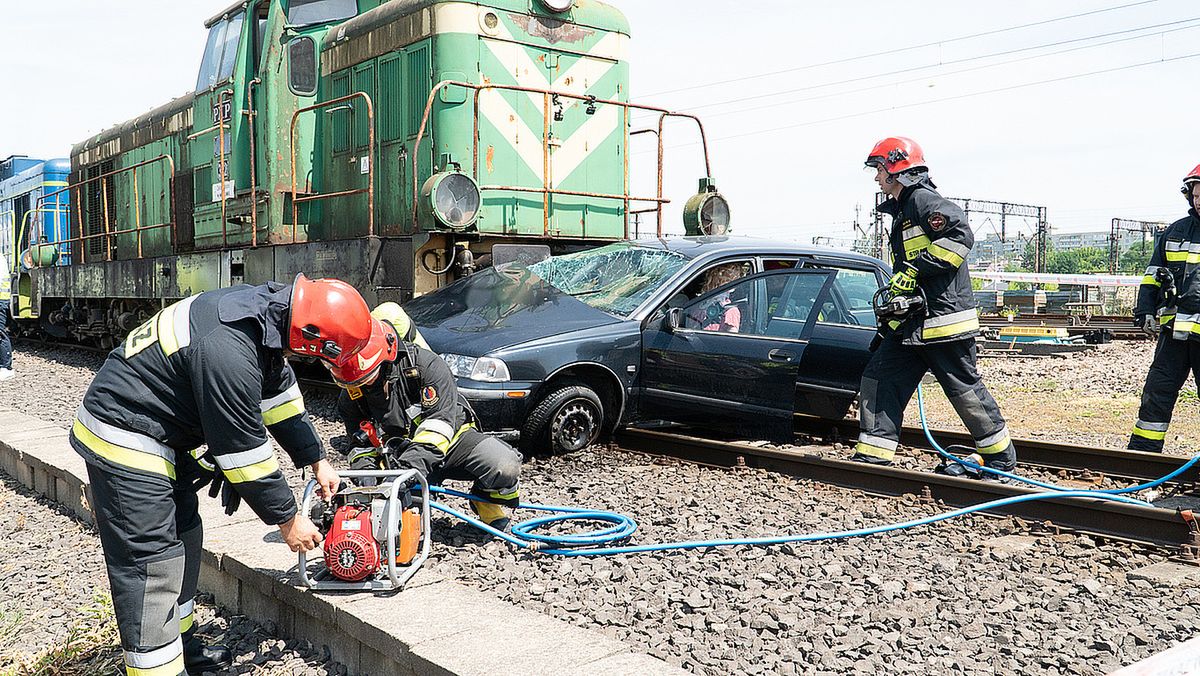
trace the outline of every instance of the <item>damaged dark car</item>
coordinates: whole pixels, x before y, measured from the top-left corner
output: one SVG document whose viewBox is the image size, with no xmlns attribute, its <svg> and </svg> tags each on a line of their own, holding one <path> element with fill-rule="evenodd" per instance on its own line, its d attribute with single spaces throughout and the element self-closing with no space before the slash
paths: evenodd
<svg viewBox="0 0 1200 676">
<path fill-rule="evenodd" d="M 688 237 L 621 242 L 528 264 L 491 267 L 405 305 L 427 342 L 448 361 L 461 389 L 474 406 L 484 431 L 520 440 L 526 450 L 574 451 L 621 427 L 665 421 L 775 441 L 791 439 L 795 414 L 841 419 L 854 401 L 876 327 L 870 299 L 889 274 L 885 263 L 856 253 L 741 237 Z"/>
</svg>

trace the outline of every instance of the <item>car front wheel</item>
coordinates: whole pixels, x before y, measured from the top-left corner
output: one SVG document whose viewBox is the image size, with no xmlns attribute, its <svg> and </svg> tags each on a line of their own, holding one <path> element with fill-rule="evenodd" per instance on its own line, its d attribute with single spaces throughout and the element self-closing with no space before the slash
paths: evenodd
<svg viewBox="0 0 1200 676">
<path fill-rule="evenodd" d="M 572 384 L 555 389 L 534 408 L 521 432 L 522 443 L 528 450 L 558 453 L 578 451 L 594 443 L 601 433 L 605 418 L 604 406 L 595 391 L 584 385 Z"/>
</svg>

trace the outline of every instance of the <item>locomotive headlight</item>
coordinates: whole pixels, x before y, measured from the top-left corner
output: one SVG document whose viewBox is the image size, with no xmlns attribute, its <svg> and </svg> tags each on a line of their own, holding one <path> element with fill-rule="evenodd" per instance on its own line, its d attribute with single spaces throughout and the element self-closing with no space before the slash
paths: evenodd
<svg viewBox="0 0 1200 676">
<path fill-rule="evenodd" d="M 458 231 L 462 231 L 474 224 L 478 217 L 481 204 L 481 195 L 478 187 L 472 178 L 456 170 L 448 170 L 436 173 L 427 180 L 423 186 L 421 198 L 425 213 L 432 215 L 436 222 L 436 226 Z"/>
<path fill-rule="evenodd" d="M 683 210 L 683 217 L 686 234 L 694 236 L 727 235 L 730 231 L 730 210 L 728 202 L 717 190 L 711 178 L 701 179 L 699 192 L 687 201 Z"/>
<path fill-rule="evenodd" d="M 541 0 L 542 3 L 549 9 L 554 12 L 560 13 L 565 12 L 572 8 L 575 0 Z"/>
</svg>

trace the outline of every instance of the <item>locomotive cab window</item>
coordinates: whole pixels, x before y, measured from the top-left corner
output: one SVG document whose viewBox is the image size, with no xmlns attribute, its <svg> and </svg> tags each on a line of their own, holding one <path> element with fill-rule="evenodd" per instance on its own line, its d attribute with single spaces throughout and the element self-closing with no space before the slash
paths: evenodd
<svg viewBox="0 0 1200 676">
<path fill-rule="evenodd" d="M 335 21 L 341 21 L 357 16 L 357 0 L 293 0 L 289 3 L 288 14 L 288 23 L 293 26 L 299 27 Z"/>
<path fill-rule="evenodd" d="M 289 86 L 293 93 L 303 96 L 310 96 L 316 93 L 317 85 L 316 58 L 316 43 L 311 37 L 304 36 L 293 40 L 288 46 Z"/>
<path fill-rule="evenodd" d="M 233 72 L 245 14 L 239 13 L 214 23 L 210 28 L 208 38 L 197 81 L 196 91 L 205 91 L 230 77 Z"/>
</svg>

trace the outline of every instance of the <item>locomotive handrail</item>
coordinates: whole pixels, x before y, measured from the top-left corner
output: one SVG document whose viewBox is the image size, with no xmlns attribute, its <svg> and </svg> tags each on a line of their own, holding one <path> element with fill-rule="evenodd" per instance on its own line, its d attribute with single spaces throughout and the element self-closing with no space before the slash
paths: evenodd
<svg viewBox="0 0 1200 676">
<path fill-rule="evenodd" d="M 473 114 L 472 177 L 478 184 L 479 168 L 479 140 L 480 93 L 485 90 L 499 90 L 541 94 L 543 98 L 543 184 L 541 188 L 517 186 L 479 185 L 479 190 L 497 190 L 539 193 L 543 195 L 543 235 L 549 238 L 549 200 L 551 195 L 561 195 L 623 200 L 624 204 L 624 237 L 629 238 L 630 202 L 654 202 L 657 216 L 657 234 L 661 238 L 663 223 L 663 205 L 671 202 L 663 197 L 663 162 L 664 158 L 663 127 L 667 116 L 694 120 L 699 130 L 704 157 L 706 176 L 712 176 L 706 135 L 701 121 L 694 115 L 674 112 L 664 108 L 614 100 L 600 99 L 590 95 L 514 85 L 488 83 L 478 84 L 452 80 L 443 80 L 436 84 L 429 94 L 413 148 L 412 195 L 413 202 L 412 226 L 414 234 L 419 227 L 418 194 L 418 173 L 419 151 L 437 95 L 441 90 L 451 86 L 458 86 L 473 91 Z M 553 96 L 587 102 L 591 105 L 612 105 L 622 107 L 623 113 L 625 142 L 623 194 L 564 190 L 550 187 L 552 165 L 550 161 L 550 104 Z M 658 138 L 657 193 L 655 197 L 639 197 L 631 195 L 628 152 L 629 140 L 629 116 L 631 110 L 655 112 L 659 115 L 657 134 Z"/>
<path fill-rule="evenodd" d="M 137 257 L 142 259 L 142 231 L 171 227 L 173 242 L 175 234 L 175 224 L 173 219 L 164 223 L 144 226 L 140 225 L 140 199 L 138 201 L 136 177 L 138 169 L 148 165 L 160 162 L 166 162 L 168 166 L 168 186 L 173 185 L 175 174 L 175 161 L 170 155 L 164 154 L 135 164 L 98 175 L 67 186 L 54 192 L 46 194 L 39 198 L 35 208 L 41 209 L 49 198 L 76 189 L 76 215 L 80 236 L 46 242 L 39 242 L 38 246 L 58 246 L 64 244 L 80 243 L 79 251 L 80 263 L 86 263 L 86 241 L 100 237 L 106 237 L 106 260 L 112 260 L 112 237 L 136 232 L 137 250 Z M 112 231 L 108 203 L 108 178 L 130 171 L 134 177 L 134 198 L 136 227 L 122 230 Z M 81 193 L 78 189 L 97 181 L 101 181 L 101 196 L 105 229 L 103 233 L 83 234 L 84 224 L 82 217 Z M 173 195 L 168 187 L 168 214 L 173 212 Z M 56 200 L 56 204 L 61 204 L 61 200 Z"/>
<path fill-rule="evenodd" d="M 69 210 L 60 200 L 56 200 L 54 206 L 50 207 L 38 206 L 31 210 L 26 212 L 23 217 L 20 229 L 20 234 L 13 240 L 14 250 L 14 262 L 21 252 L 16 249 L 20 240 L 24 240 L 26 231 L 29 235 L 28 249 L 35 249 L 39 259 L 43 248 L 49 244 L 42 242 L 38 242 L 34 230 L 27 228 L 32 222 L 32 217 L 53 213 L 55 217 L 55 232 L 61 232 L 60 223 L 58 217 L 60 213 L 66 213 L 69 221 Z"/>
<path fill-rule="evenodd" d="M 188 142 L 214 131 L 218 131 L 219 143 L 219 172 L 221 204 L 222 248 L 228 248 L 227 231 L 227 201 L 226 186 L 228 178 L 226 155 L 226 130 L 231 130 L 232 114 L 228 122 L 224 117 L 224 102 L 228 98 L 232 110 L 233 89 L 224 89 L 218 96 L 217 108 L 219 120 L 210 127 L 185 137 Z M 139 238 L 139 257 L 141 257 L 140 240 Z"/>
<path fill-rule="evenodd" d="M 297 241 L 298 216 L 300 203 L 368 193 L 368 237 L 374 237 L 375 138 L 374 117 L 374 109 L 371 97 L 364 92 L 359 91 L 297 110 L 292 115 L 289 134 L 291 168 L 292 230 L 292 243 Z M 295 136 L 296 124 L 301 113 L 313 111 L 350 101 L 356 98 L 362 98 L 365 102 L 367 112 L 368 144 L 368 187 L 364 189 L 356 189 L 325 193 L 308 194 L 302 197 L 298 196 L 297 185 Z M 350 114 L 354 112 L 351 105 Z"/>
</svg>

